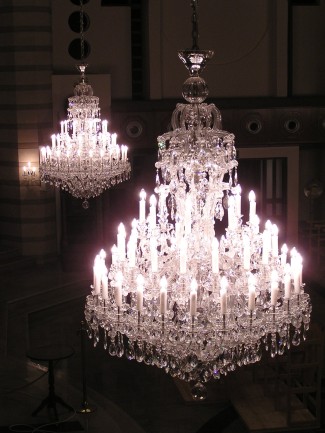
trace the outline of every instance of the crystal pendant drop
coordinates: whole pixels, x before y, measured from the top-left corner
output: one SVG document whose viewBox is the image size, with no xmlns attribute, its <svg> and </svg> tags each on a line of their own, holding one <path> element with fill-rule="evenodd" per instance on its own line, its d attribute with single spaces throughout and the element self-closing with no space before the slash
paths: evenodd
<svg viewBox="0 0 325 433">
<path fill-rule="evenodd" d="M 194 400 L 202 401 L 207 399 L 207 390 L 205 386 L 200 382 L 198 382 L 192 387 L 191 392 L 191 394 Z"/>
<path fill-rule="evenodd" d="M 88 200 L 84 200 L 82 203 L 82 205 L 83 209 L 87 210 L 89 207 L 89 201 Z"/>
</svg>

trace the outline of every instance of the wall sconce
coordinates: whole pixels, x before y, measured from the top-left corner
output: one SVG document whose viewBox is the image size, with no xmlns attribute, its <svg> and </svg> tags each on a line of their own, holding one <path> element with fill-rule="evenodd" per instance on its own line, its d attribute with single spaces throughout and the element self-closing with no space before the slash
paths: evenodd
<svg viewBox="0 0 325 433">
<path fill-rule="evenodd" d="M 21 178 L 22 183 L 26 185 L 34 185 L 39 183 L 39 175 L 35 166 L 29 161 L 27 164 L 27 166 L 25 165 L 22 167 Z"/>
</svg>

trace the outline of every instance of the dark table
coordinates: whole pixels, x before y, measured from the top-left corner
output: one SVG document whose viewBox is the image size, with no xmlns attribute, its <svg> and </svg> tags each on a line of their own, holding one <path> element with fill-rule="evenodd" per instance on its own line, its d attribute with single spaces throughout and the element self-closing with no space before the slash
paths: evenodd
<svg viewBox="0 0 325 433">
<path fill-rule="evenodd" d="M 35 410 L 32 414 L 34 416 L 44 408 L 53 409 L 56 419 L 58 419 L 58 415 L 56 406 L 57 402 L 70 411 L 74 411 L 74 409 L 66 403 L 59 397 L 55 393 L 55 387 L 54 364 L 55 363 L 65 359 L 69 358 L 74 355 L 74 350 L 70 346 L 58 345 L 50 345 L 46 346 L 34 348 L 27 351 L 27 357 L 33 361 L 46 362 L 48 363 L 48 375 L 49 393 L 48 395 Z"/>
</svg>

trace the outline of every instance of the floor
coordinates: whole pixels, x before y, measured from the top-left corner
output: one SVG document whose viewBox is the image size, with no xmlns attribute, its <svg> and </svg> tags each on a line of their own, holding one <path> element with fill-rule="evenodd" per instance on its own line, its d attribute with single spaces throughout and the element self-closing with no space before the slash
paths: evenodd
<svg viewBox="0 0 325 433">
<path fill-rule="evenodd" d="M 192 401 L 188 388 L 174 381 L 162 371 L 144 364 L 110 357 L 100 344 L 94 349 L 92 341 L 80 334 L 80 324 L 83 319 L 84 300 L 89 290 L 91 269 L 86 269 L 84 273 L 63 271 L 58 263 L 31 267 L 12 272 L 3 272 L 1 276 L 0 333 L 0 433 L 11 431 L 22 432 L 45 431 L 114 433 L 248 433 L 247 429 L 232 405 L 229 393 L 230 383 L 227 378 L 210 384 L 207 401 L 199 402 Z M 75 353 L 70 358 L 57 362 L 55 366 L 55 392 L 75 410 L 69 411 L 58 403 L 59 423 L 55 420 L 53 410 L 42 409 L 35 417 L 31 415 L 48 393 L 48 375 L 46 362 L 31 361 L 25 354 L 29 348 L 45 344 L 61 344 L 70 346 Z M 308 289 L 313 303 L 313 320 L 324 326 L 325 297 L 320 266 L 314 269 L 310 266 L 311 271 L 306 277 L 310 281 Z M 96 410 L 82 414 L 85 404 Z M 86 350 L 80 351 L 83 343 Z M 85 367 L 86 375 L 81 371 Z"/>
</svg>

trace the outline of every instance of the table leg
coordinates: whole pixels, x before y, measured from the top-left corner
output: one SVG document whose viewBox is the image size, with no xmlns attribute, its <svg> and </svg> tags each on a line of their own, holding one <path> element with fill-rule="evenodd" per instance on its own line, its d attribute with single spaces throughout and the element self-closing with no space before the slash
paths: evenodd
<svg viewBox="0 0 325 433">
<path fill-rule="evenodd" d="M 54 413 L 56 419 L 58 419 L 58 415 L 57 411 L 56 404 L 57 403 L 61 404 L 62 406 L 71 411 L 74 411 L 74 409 L 62 400 L 63 399 L 55 395 L 54 369 L 53 360 L 49 360 L 48 365 L 48 377 L 49 393 L 47 397 L 43 400 L 39 406 L 32 414 L 34 417 L 39 412 L 45 407 L 49 409 L 53 409 Z"/>
</svg>

